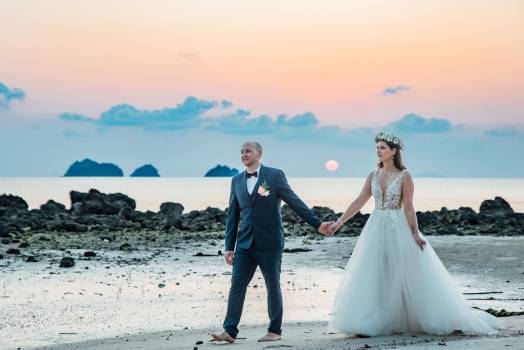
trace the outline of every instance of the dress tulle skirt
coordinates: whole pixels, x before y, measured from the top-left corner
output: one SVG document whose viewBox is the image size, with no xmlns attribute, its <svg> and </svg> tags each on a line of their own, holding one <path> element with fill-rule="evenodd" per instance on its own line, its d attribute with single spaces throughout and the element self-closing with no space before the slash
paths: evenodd
<svg viewBox="0 0 524 350">
<path fill-rule="evenodd" d="M 497 318 L 483 311 L 472 309 L 467 306 L 465 299 L 455 285 L 446 269 L 427 240 L 423 252 L 415 243 L 404 213 L 402 209 L 376 210 L 372 212 L 356 244 L 337 293 L 333 309 L 333 316 L 329 324 L 330 329 L 349 334 L 362 334 L 371 336 L 384 335 L 400 332 L 437 334 L 448 334 L 459 329 L 466 334 L 495 333 L 500 326 Z"/>
</svg>

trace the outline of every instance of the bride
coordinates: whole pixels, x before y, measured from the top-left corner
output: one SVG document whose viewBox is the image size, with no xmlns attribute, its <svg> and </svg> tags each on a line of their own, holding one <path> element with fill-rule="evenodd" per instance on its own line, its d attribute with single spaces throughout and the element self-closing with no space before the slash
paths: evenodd
<svg viewBox="0 0 524 350">
<path fill-rule="evenodd" d="M 439 334 L 448 334 L 458 330 L 466 334 L 493 333 L 500 327 L 496 318 L 486 312 L 469 308 L 464 298 L 435 252 L 419 230 L 413 202 L 414 183 L 410 174 L 403 164 L 401 158 L 402 141 L 393 134 L 379 133 L 375 138 L 379 167 L 369 174 L 360 194 L 331 227 L 333 233 L 361 209 L 372 195 L 375 201 L 375 207 L 361 233 L 349 260 L 335 299 L 332 318 L 329 324 L 330 328 L 354 336 L 370 336 L 385 335 L 400 332 Z"/>
</svg>

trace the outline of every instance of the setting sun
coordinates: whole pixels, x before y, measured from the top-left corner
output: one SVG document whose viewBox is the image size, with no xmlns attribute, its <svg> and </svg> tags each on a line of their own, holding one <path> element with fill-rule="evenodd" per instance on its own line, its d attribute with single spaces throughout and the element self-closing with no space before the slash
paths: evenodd
<svg viewBox="0 0 524 350">
<path fill-rule="evenodd" d="M 339 163 L 335 160 L 328 160 L 325 164 L 326 171 L 327 170 L 331 172 L 337 171 L 339 167 Z"/>
</svg>

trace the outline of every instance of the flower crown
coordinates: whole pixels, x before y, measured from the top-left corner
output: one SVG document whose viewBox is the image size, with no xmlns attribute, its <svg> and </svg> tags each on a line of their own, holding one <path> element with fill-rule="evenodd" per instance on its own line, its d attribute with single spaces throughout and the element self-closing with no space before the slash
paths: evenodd
<svg viewBox="0 0 524 350">
<path fill-rule="evenodd" d="M 396 146 L 400 149 L 404 148 L 403 140 L 398 137 L 392 134 L 390 134 L 383 132 L 379 132 L 375 137 L 375 143 L 376 143 L 380 141 L 384 141 L 388 143 L 392 144 Z"/>
</svg>

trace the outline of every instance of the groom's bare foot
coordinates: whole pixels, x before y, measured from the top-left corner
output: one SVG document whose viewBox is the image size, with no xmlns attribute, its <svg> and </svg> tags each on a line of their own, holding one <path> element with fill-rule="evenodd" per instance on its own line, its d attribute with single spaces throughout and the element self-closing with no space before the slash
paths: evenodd
<svg viewBox="0 0 524 350">
<path fill-rule="evenodd" d="M 270 332 L 269 331 L 266 335 L 259 339 L 258 338 L 258 342 L 262 342 L 275 341 L 281 340 L 281 336 L 278 334 Z"/>
<path fill-rule="evenodd" d="M 211 342 L 216 341 L 221 341 L 225 342 L 230 343 L 230 344 L 235 342 L 235 338 L 232 337 L 228 332 L 224 331 L 223 333 L 219 334 L 210 334 L 213 338 L 211 341 Z"/>
</svg>

